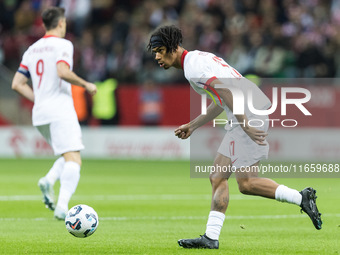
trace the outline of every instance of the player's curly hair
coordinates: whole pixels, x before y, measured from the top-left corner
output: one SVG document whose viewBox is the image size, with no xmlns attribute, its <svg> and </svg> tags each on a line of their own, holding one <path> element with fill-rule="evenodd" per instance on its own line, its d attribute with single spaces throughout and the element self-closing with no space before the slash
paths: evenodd
<svg viewBox="0 0 340 255">
<path fill-rule="evenodd" d="M 154 45 L 152 42 L 152 38 L 154 37 L 158 37 L 161 41 L 161 45 L 166 47 L 167 53 L 171 53 L 175 51 L 176 51 L 177 47 L 182 44 L 183 39 L 181 30 L 176 26 L 174 25 L 170 25 L 168 26 L 162 26 L 158 28 L 154 31 L 150 37 L 149 44 L 147 45 L 147 49 L 150 53 L 151 52 Z"/>
</svg>

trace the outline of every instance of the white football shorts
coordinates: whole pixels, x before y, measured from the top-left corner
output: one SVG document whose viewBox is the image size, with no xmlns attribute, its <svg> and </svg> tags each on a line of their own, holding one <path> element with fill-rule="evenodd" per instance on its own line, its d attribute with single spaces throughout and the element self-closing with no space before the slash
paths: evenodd
<svg viewBox="0 0 340 255">
<path fill-rule="evenodd" d="M 250 166 L 261 160 L 268 158 L 269 148 L 269 144 L 265 145 L 259 145 L 254 142 L 243 130 L 241 126 L 237 126 L 228 131 L 224 137 L 217 152 L 231 159 L 232 165 L 237 169 L 244 167 Z M 264 125 L 256 128 L 263 131 L 268 132 L 269 122 L 264 120 L 269 118 L 266 116 L 253 116 L 248 119 L 252 119 L 251 124 L 255 126 L 259 126 L 262 122 L 256 122 L 255 119 L 260 119 L 264 121 Z"/>
<path fill-rule="evenodd" d="M 46 125 L 36 126 L 38 130 L 43 136 L 52 148 L 55 155 L 59 155 L 63 154 L 67 152 L 79 151 L 85 148 L 82 142 L 82 138 L 81 129 L 79 123 L 76 119 L 66 119 L 68 120 L 63 120 L 52 122 Z"/>
</svg>

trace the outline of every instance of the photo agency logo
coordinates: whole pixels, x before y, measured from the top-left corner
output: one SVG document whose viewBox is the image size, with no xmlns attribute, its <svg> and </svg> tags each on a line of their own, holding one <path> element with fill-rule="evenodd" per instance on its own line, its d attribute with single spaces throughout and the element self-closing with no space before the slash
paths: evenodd
<svg viewBox="0 0 340 255">
<path fill-rule="evenodd" d="M 279 125 L 283 127 L 295 127 L 299 124 L 297 119 L 286 119 L 287 113 L 287 105 L 293 105 L 306 116 L 311 116 L 311 114 L 304 105 L 311 100 L 311 93 L 308 89 L 296 87 L 280 87 L 282 88 L 274 87 L 272 89 L 272 103 L 267 97 L 257 86 L 250 87 L 244 86 L 239 87 L 222 83 L 223 84 L 217 84 L 213 87 L 209 85 L 200 83 L 205 86 L 202 89 L 207 93 L 201 94 L 201 115 L 207 115 L 207 96 L 208 94 L 216 106 L 218 104 L 224 108 L 226 107 L 222 102 L 221 96 L 217 93 L 216 89 L 227 89 L 231 92 L 233 99 L 233 115 L 242 115 L 248 112 L 252 117 L 249 119 L 247 124 L 252 127 L 262 127 L 267 121 L 271 127 Z M 213 128 L 217 125 L 224 125 L 228 124 L 232 127 L 235 125 L 241 125 L 245 126 L 245 121 L 241 122 L 233 121 L 233 119 L 213 119 Z M 281 107 L 281 116 L 284 118 L 278 119 L 270 119 L 268 116 L 276 111 L 279 103 L 278 96 L 279 88 L 281 96 L 280 101 Z M 299 98 L 288 98 L 288 94 L 294 94 L 294 96 L 299 95 Z"/>
</svg>

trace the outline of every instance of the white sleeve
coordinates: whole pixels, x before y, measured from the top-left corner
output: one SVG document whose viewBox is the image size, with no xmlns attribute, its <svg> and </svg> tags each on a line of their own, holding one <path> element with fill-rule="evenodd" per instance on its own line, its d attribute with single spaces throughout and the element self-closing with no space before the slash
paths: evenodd
<svg viewBox="0 0 340 255">
<path fill-rule="evenodd" d="M 73 66 L 73 54 L 74 50 L 73 45 L 70 41 L 66 40 L 65 41 L 60 47 L 59 47 L 57 55 L 57 60 L 56 58 L 57 63 L 61 62 L 65 62 L 69 66 L 71 70 Z"/>
<path fill-rule="evenodd" d="M 191 79 L 198 87 L 206 89 L 211 83 L 213 80 L 217 79 L 215 75 L 211 70 L 209 63 L 209 61 L 207 61 L 206 57 L 202 57 L 193 68 L 192 67 L 190 73 Z"/>
</svg>

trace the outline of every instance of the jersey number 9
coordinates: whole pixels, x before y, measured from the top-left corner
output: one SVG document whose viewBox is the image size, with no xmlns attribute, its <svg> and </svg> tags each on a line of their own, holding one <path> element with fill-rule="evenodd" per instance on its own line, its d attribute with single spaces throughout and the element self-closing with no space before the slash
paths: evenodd
<svg viewBox="0 0 340 255">
<path fill-rule="evenodd" d="M 39 89 L 41 84 L 42 78 L 44 71 L 44 63 L 42 59 L 41 59 L 39 60 L 38 61 L 36 67 L 36 73 L 39 77 L 39 81 L 38 88 Z"/>
</svg>

